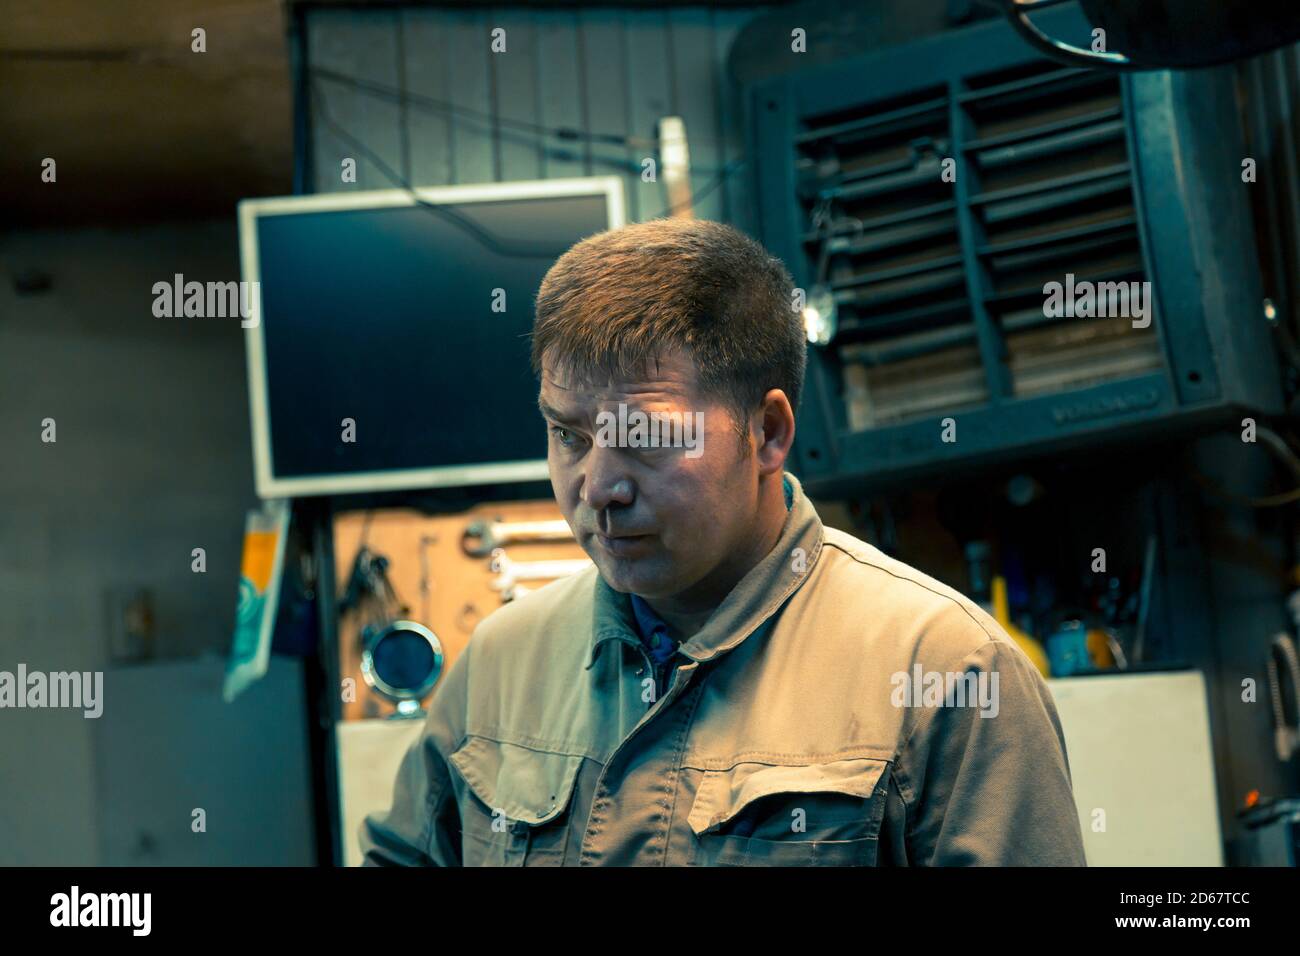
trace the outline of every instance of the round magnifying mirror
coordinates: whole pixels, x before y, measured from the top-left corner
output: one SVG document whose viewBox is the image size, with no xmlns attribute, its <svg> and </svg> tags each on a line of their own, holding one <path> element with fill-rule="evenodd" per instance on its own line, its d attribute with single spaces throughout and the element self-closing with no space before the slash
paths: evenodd
<svg viewBox="0 0 1300 956">
<path fill-rule="evenodd" d="M 398 703 L 398 714 L 411 715 L 419 712 L 419 703 L 433 688 L 440 676 L 444 658 L 441 642 L 429 628 L 414 621 L 396 620 L 367 635 L 364 645 L 361 664 L 363 680 L 380 694 Z"/>
</svg>

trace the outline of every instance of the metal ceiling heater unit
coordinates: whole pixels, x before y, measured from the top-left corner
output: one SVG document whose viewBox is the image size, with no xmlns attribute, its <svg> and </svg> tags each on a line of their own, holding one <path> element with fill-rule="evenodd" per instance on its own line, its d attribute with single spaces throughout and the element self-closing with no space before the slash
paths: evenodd
<svg viewBox="0 0 1300 956">
<path fill-rule="evenodd" d="M 809 293 L 810 358 L 797 447 L 798 465 L 813 491 L 891 482 L 965 466 L 1191 426 L 1239 421 L 1243 408 L 1267 414 L 1281 409 L 1280 379 L 1259 273 L 1231 68 L 1138 73 L 1070 68 L 1042 55 L 1003 21 L 990 21 L 752 86 L 751 133 L 764 242 Z M 1062 310 L 1047 307 L 1051 282 L 1069 294 L 1084 289 L 1147 295 L 1145 317 L 1087 315 L 1080 297 Z M 1036 19 L 1058 36 L 1087 38 L 1088 22 L 1050 10 Z M 954 420 L 958 441 L 944 441 L 945 419 Z"/>
</svg>

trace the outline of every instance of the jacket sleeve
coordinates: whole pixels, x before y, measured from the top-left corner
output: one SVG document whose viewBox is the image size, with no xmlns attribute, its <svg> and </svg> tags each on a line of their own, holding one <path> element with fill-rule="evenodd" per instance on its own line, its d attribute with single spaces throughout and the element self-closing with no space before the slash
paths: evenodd
<svg viewBox="0 0 1300 956">
<path fill-rule="evenodd" d="M 460 829 L 458 805 L 447 759 L 462 739 L 470 652 L 468 645 L 432 696 L 423 731 L 403 756 L 394 784 L 391 808 L 367 815 L 358 831 L 364 866 L 461 866 Z"/>
<path fill-rule="evenodd" d="M 895 779 L 907 808 L 905 844 L 911 865 L 960 866 L 1086 866 L 1062 729 L 1047 684 L 1028 658 L 1008 639 L 986 641 L 952 666 L 952 672 L 985 680 L 990 692 L 979 706 L 945 706 L 916 708 L 917 719 L 895 767 Z"/>
</svg>

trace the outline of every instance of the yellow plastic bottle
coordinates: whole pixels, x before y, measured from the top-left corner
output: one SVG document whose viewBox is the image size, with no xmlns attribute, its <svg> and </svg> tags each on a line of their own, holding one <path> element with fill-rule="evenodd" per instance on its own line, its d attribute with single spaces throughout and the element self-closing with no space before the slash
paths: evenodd
<svg viewBox="0 0 1300 956">
<path fill-rule="evenodd" d="M 1006 583 L 1005 578 L 1000 575 L 994 575 L 991 584 L 991 593 L 994 618 L 1021 648 L 1044 677 L 1050 677 L 1049 660 L 1042 644 L 1014 624 L 1010 618 Z"/>
</svg>

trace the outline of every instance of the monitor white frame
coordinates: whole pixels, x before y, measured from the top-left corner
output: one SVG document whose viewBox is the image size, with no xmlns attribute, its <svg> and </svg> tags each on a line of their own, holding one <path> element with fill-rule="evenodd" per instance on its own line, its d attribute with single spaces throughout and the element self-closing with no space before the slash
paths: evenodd
<svg viewBox="0 0 1300 956">
<path fill-rule="evenodd" d="M 264 499 L 547 480 L 548 471 L 546 459 L 512 461 L 365 472 L 284 477 L 275 475 L 271 447 L 265 347 L 262 317 L 257 221 L 264 216 L 340 210 L 414 206 L 417 200 L 404 188 L 350 193 L 338 193 L 242 200 L 237 210 L 242 278 L 250 284 L 250 315 L 246 317 L 245 338 L 256 495 Z M 605 196 L 609 229 L 625 225 L 624 181 L 617 175 L 415 188 L 414 192 L 423 202 L 457 204 L 569 196 Z"/>
</svg>

